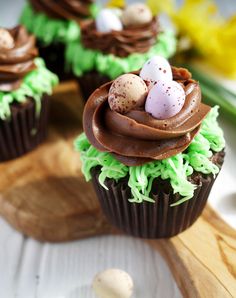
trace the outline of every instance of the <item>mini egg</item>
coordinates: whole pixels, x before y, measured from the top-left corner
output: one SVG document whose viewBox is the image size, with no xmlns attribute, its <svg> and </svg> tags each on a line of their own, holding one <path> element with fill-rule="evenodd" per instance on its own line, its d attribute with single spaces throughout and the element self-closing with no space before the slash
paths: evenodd
<svg viewBox="0 0 236 298">
<path fill-rule="evenodd" d="M 129 274 L 122 270 L 118 269 L 109 269 L 97 274 L 94 279 L 93 284 L 92 286 L 95 293 L 98 298 L 129 298 L 132 296 L 133 288 L 133 282 Z"/>
<path fill-rule="evenodd" d="M 183 88 L 180 84 L 175 81 L 158 81 L 158 83 L 153 86 L 149 92 L 145 105 L 145 111 L 149 113 L 154 117 L 161 120 L 169 118 L 175 116 L 183 108 L 185 101 L 186 96 Z"/>
<path fill-rule="evenodd" d="M 109 8 L 111 12 L 117 16 L 119 18 L 121 18 L 123 11 L 122 9 L 118 8 Z"/>
<path fill-rule="evenodd" d="M 5 29 L 4 28 L 0 28 L 0 48 L 3 49 L 10 49 L 14 47 L 14 40 L 10 33 Z"/>
<path fill-rule="evenodd" d="M 152 13 L 148 6 L 142 3 L 135 3 L 130 5 L 125 8 L 121 17 L 122 23 L 126 26 L 138 26 L 150 23 L 151 22 L 153 17 L 152 14 Z"/>
<path fill-rule="evenodd" d="M 161 80 L 162 81 L 172 81 L 173 77 L 173 76 L 170 64 L 169 64 L 168 60 L 161 56 L 154 56 L 148 60 L 143 66 L 140 72 L 140 77 L 144 80 L 150 83 L 151 87 L 152 86 L 157 82 Z"/>
<path fill-rule="evenodd" d="M 97 16 L 95 22 L 97 31 L 101 32 L 102 33 L 108 33 L 114 30 L 115 31 L 120 31 L 124 28 L 123 27 L 122 23 L 117 15 L 110 9 L 102 9 Z"/>
<path fill-rule="evenodd" d="M 109 91 L 108 98 L 108 102 L 111 109 L 112 110 L 122 114 L 126 113 L 135 107 L 142 106 L 146 98 L 148 91 L 148 89 L 144 81 L 138 76 L 134 74 L 124 74 L 119 77 L 113 82 Z"/>
</svg>

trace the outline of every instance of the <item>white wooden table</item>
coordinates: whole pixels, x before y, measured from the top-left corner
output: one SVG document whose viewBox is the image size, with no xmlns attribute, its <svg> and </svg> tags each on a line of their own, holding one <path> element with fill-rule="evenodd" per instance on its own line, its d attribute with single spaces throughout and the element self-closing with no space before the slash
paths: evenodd
<svg viewBox="0 0 236 298">
<path fill-rule="evenodd" d="M 134 298 L 175 298 L 182 296 L 164 260 L 160 255 L 141 240 L 123 236 L 109 236 L 99 237 L 62 244 L 43 244 L 25 237 L 11 228 L 4 220 L 0 218 L 0 298 L 94 298 L 91 288 L 91 281 L 96 273 L 107 268 L 115 267 L 123 269 L 130 273 L 134 280 L 135 288 Z M 227 153 L 224 166 L 213 189 L 209 200 L 211 204 L 229 224 L 236 228 L 236 181 L 235 177 L 236 161 L 236 146 L 235 127 L 225 120 L 222 123 L 227 143 Z M 19 13 L 18 6 L 24 1 L 13 1 L 12 11 L 13 15 Z M 6 18 L 4 14 L 0 22 L 6 24 L 7 19 L 9 24 L 13 25 L 13 19 Z M 6 8 L 6 0 L 0 0 L 2 6 Z"/>
</svg>

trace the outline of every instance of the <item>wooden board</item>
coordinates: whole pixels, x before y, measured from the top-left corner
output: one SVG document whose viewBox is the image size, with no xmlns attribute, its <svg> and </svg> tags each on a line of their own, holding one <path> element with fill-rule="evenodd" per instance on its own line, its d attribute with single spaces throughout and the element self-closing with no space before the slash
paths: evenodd
<svg viewBox="0 0 236 298">
<path fill-rule="evenodd" d="M 79 97 L 76 84 L 70 82 L 59 87 L 53 98 L 53 115 L 48 138 L 45 143 L 34 151 L 21 158 L 0 165 L 0 213 L 13 227 L 27 235 L 42 241 L 56 242 L 77 239 L 101 234 L 118 233 L 106 221 L 100 209 L 91 185 L 85 182 L 83 176 L 79 170 L 81 165 L 78 154 L 73 151 L 73 140 L 81 131 L 81 120 L 83 105 Z M 146 241 L 154 248 L 161 252 L 169 265 L 182 292 L 184 297 L 236 297 L 236 232 L 225 224 L 208 206 L 201 217 L 189 230 L 171 239 Z"/>
</svg>

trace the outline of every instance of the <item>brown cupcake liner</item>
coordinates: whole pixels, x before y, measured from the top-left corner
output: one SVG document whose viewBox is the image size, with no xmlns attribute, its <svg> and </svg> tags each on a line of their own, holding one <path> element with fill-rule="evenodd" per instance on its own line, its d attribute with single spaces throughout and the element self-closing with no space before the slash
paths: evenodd
<svg viewBox="0 0 236 298">
<path fill-rule="evenodd" d="M 82 76 L 77 78 L 78 84 L 79 82 L 81 92 L 85 102 L 87 101 L 89 97 L 97 88 L 106 83 L 112 80 L 109 77 L 99 73 L 95 70 L 87 73 L 86 73 Z"/>
<path fill-rule="evenodd" d="M 53 73 L 57 74 L 61 82 L 62 81 L 68 80 L 73 78 L 73 76 L 71 72 L 65 70 L 65 44 L 61 42 L 53 43 L 46 45 L 43 44 L 38 41 L 37 46 L 39 50 L 39 54 L 44 60 L 48 69 L 52 71 Z"/>
<path fill-rule="evenodd" d="M 47 127 L 49 115 L 49 99 L 46 95 L 41 102 L 42 105 L 40 115 L 36 118 L 35 102 L 31 98 L 26 104 L 17 104 L 15 103 L 11 105 L 11 118 L 8 120 L 0 120 L 0 162 L 10 160 L 19 157 L 32 150 L 40 144 L 46 137 L 47 131 Z"/>
<path fill-rule="evenodd" d="M 146 202 L 140 203 L 131 203 L 127 200 L 131 198 L 131 191 L 127 184 L 127 179 L 122 179 L 117 183 L 112 179 L 107 179 L 106 184 L 109 190 L 104 189 L 99 183 L 98 177 L 100 173 L 100 168 L 92 169 L 92 181 L 102 209 L 110 223 L 126 233 L 137 237 L 153 239 L 156 238 L 165 238 L 174 236 L 185 230 L 193 224 L 201 214 L 205 206 L 211 189 L 216 179 L 211 175 L 204 175 L 197 173 L 197 180 L 194 181 L 198 186 L 194 192 L 193 198 L 179 205 L 172 207 L 170 205 L 176 202 L 181 198 L 179 194 L 173 194 L 173 190 L 169 181 L 158 178 L 154 180 L 152 190 L 150 195 L 155 201 L 155 203 Z"/>
</svg>

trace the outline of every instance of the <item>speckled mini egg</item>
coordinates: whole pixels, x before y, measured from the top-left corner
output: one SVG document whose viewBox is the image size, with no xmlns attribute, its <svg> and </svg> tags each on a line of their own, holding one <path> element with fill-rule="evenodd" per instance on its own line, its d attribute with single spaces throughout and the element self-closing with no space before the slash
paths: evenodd
<svg viewBox="0 0 236 298">
<path fill-rule="evenodd" d="M 129 274 L 122 270 L 118 269 L 108 269 L 96 275 L 93 282 L 93 289 L 95 293 L 98 298 L 129 298 L 132 296 L 133 288 L 133 282 Z"/>
<path fill-rule="evenodd" d="M 152 13 L 148 6 L 142 3 L 135 3 L 130 5 L 125 8 L 121 17 L 122 23 L 126 26 L 138 26 L 150 23 L 151 22 L 153 17 L 152 14 Z"/>
<path fill-rule="evenodd" d="M 186 95 L 184 90 L 182 86 L 175 81 L 158 81 L 158 83 L 152 87 L 152 88 L 149 92 L 145 105 L 145 111 L 149 113 L 154 117 L 158 119 L 166 119 L 176 115 L 182 109 L 185 102 Z"/>
<path fill-rule="evenodd" d="M 157 82 L 161 80 L 162 81 L 172 81 L 173 77 L 173 76 L 170 64 L 169 64 L 168 60 L 161 56 L 154 56 L 148 60 L 143 66 L 140 72 L 140 77 L 151 85 L 151 87 Z"/>
<path fill-rule="evenodd" d="M 119 77 L 113 82 L 109 91 L 108 98 L 108 102 L 111 109 L 122 114 L 126 113 L 135 107 L 143 105 L 147 95 L 148 89 L 145 83 L 139 76 L 132 74 L 124 74 Z"/>
<path fill-rule="evenodd" d="M 10 33 L 6 30 L 2 28 L 0 28 L 0 48 L 3 49 L 10 49 L 14 47 L 14 40 Z"/>
<path fill-rule="evenodd" d="M 97 32 L 98 31 L 102 33 L 108 33 L 114 30 L 117 31 L 121 31 L 123 28 L 123 26 L 121 21 L 117 15 L 110 9 L 104 9 L 100 11 L 95 20 Z"/>
<path fill-rule="evenodd" d="M 109 10 L 119 18 L 121 18 L 122 14 L 123 14 L 123 10 L 119 8 L 109 8 Z"/>
</svg>

